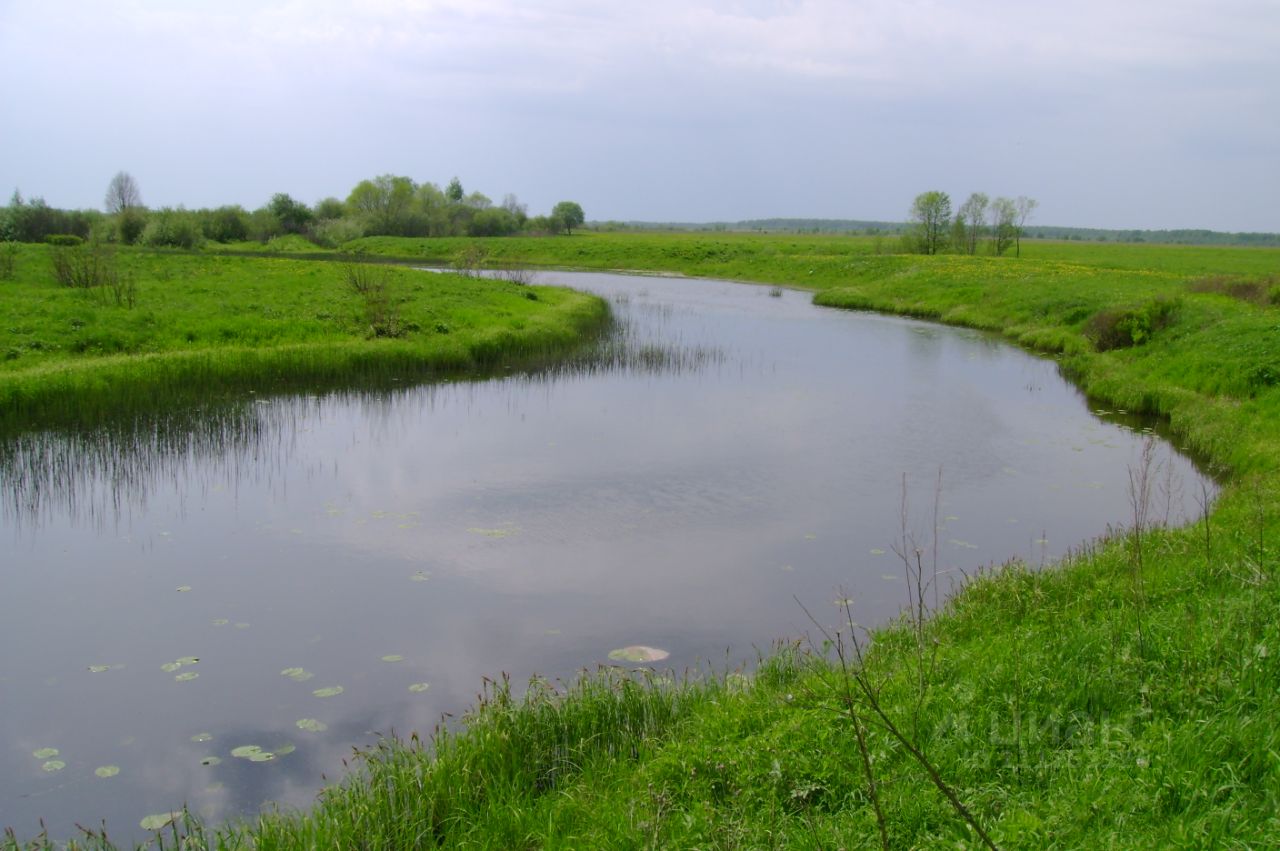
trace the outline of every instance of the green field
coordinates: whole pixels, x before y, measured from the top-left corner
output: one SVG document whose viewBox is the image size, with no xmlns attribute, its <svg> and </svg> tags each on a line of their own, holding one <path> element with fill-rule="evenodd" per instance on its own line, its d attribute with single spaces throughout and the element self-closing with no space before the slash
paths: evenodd
<svg viewBox="0 0 1280 851">
<path fill-rule="evenodd" d="M 114 256 L 119 279 L 132 287 L 131 306 L 108 287 L 74 288 L 60 285 L 53 277 L 50 246 L 20 246 L 13 280 L 0 281 L 0 315 L 0 427 L 92 424 L 106 417 L 213 394 L 360 386 L 392 380 L 424 379 L 528 363 L 560 354 L 593 336 L 608 318 L 602 301 L 566 290 L 447 275 L 430 275 L 390 266 L 367 267 L 386 295 L 372 316 L 369 301 L 350 286 L 345 264 L 312 262 L 282 257 L 256 258 L 147 252 L 124 249 Z"/>
<path fill-rule="evenodd" d="M 926 604 L 870 636 L 848 624 L 841 635 L 778 647 L 750 676 L 707 671 L 684 680 L 612 671 L 559 691 L 540 684 L 517 698 L 503 685 L 492 687 L 461 729 L 424 742 L 386 742 L 307 813 L 271 815 L 217 832 L 189 822 L 182 830 L 195 847 L 745 848 L 1054 847 L 1075 848 L 1270 847 L 1280 843 L 1280 559 L 1276 533 L 1280 502 L 1280 250 L 1165 247 L 1024 242 L 1021 258 L 893 256 L 892 246 L 856 237 L 623 235 L 488 241 L 487 262 L 682 272 L 812 288 L 824 305 L 905 313 L 996 331 L 1021 344 L 1052 354 L 1099 405 L 1167 416 L 1175 435 L 1223 479 L 1223 490 L 1213 508 L 1185 529 L 1164 529 L 1150 510 L 1153 484 L 1135 467 L 1134 512 L 1114 534 L 1041 571 L 1014 564 L 983 572 L 937 612 Z M 449 263 L 472 240 L 361 239 L 358 248 L 387 256 Z M 282 267 L 323 278 L 327 267 L 299 264 Z"/>
</svg>

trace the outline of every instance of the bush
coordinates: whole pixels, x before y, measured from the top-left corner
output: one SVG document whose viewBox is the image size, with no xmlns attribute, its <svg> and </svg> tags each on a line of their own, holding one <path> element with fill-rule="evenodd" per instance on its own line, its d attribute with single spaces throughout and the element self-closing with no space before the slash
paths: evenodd
<svg viewBox="0 0 1280 851">
<path fill-rule="evenodd" d="M 1142 307 L 1119 310 L 1103 310 L 1093 315 L 1084 326 L 1084 334 L 1099 352 L 1140 345 L 1148 341 L 1154 333 L 1173 324 L 1181 307 L 1180 300 L 1159 298 Z"/>
<path fill-rule="evenodd" d="M 361 238 L 364 234 L 361 226 L 357 221 L 347 218 L 338 218 L 319 221 L 311 227 L 311 238 L 320 246 L 331 248 L 336 248 L 350 241 Z"/>
<path fill-rule="evenodd" d="M 73 234 L 48 234 L 43 240 L 48 244 L 54 246 L 68 247 L 73 246 L 79 246 L 84 242 L 83 238 Z"/>
<path fill-rule="evenodd" d="M 234 205 L 221 207 L 207 212 L 203 217 L 202 232 L 205 237 L 220 243 L 236 242 L 246 240 L 249 234 L 249 215 L 243 208 Z"/>
<path fill-rule="evenodd" d="M 164 208 L 152 214 L 141 236 L 141 242 L 150 247 L 168 247 L 190 249 L 198 247 L 203 242 L 203 235 L 196 214 L 179 209 Z"/>
</svg>

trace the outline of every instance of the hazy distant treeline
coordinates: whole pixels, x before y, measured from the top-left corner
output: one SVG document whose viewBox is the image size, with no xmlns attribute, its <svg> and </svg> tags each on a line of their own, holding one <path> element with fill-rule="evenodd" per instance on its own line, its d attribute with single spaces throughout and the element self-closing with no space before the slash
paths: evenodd
<svg viewBox="0 0 1280 851">
<path fill-rule="evenodd" d="M 870 220 L 803 218 L 771 218 L 716 222 L 677 222 L 615 221 L 590 222 L 588 226 L 595 230 L 626 231 L 752 232 L 869 235 L 901 235 L 911 226 L 907 223 Z M 1280 246 L 1280 233 L 1224 232 L 1201 229 L 1150 230 L 1132 229 L 1103 229 L 1033 225 L 1026 229 L 1025 238 L 1080 241 L 1153 243 L 1160 244 L 1266 246 Z"/>
<path fill-rule="evenodd" d="M 529 216 L 526 205 L 509 193 L 497 204 L 480 192 L 466 192 L 456 176 L 444 189 L 430 182 L 420 184 L 405 176 L 383 175 L 359 182 L 344 199 L 329 196 L 311 206 L 279 192 L 260 208 L 248 210 L 238 205 L 189 210 L 182 207 L 146 208 L 139 186 L 127 172 L 120 172 L 109 183 L 102 210 L 67 210 L 50 207 L 40 196 L 27 199 L 17 190 L 0 213 L 0 241 L 40 242 L 59 235 L 157 247 L 193 248 L 208 240 L 223 243 L 247 241 L 267 242 L 276 237 L 298 235 L 321 247 L 334 247 L 363 236 L 495 236 L 566 233 L 583 224 L 585 218 L 581 206 L 572 201 L 559 202 L 548 214 Z"/>
</svg>

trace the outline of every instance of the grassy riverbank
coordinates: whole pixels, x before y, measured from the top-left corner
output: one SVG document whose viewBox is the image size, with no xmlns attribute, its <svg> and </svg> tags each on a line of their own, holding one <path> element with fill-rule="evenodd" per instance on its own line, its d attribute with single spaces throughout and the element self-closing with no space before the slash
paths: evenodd
<svg viewBox="0 0 1280 851">
<path fill-rule="evenodd" d="M 1064 369 L 1102 405 L 1166 415 L 1179 438 L 1225 477 L 1213 509 L 1176 530 L 1162 526 L 1159 471 L 1135 461 L 1133 512 L 1122 529 L 1043 571 L 1011 565 L 985 571 L 936 612 L 909 588 L 928 573 L 929 551 L 903 561 L 905 616 L 870 636 L 843 623 L 839 606 L 814 613 L 816 654 L 807 645 L 782 647 L 750 677 L 706 675 L 681 683 L 612 671 L 558 693 L 538 686 L 521 699 L 493 687 L 463 729 L 428 742 L 386 743 L 308 813 L 269 816 L 217 835 L 194 825 L 193 840 L 229 847 L 875 848 L 884 847 L 1266 847 L 1280 840 L 1280 558 L 1275 530 L 1280 511 L 1280 308 L 1275 305 L 1280 251 L 1023 244 L 1023 259 L 881 255 L 870 241 L 832 238 L 629 236 L 552 240 L 494 240 L 489 257 L 503 261 L 684 272 L 811 287 L 824 305 L 907 313 L 991 330 L 1060 359 Z M 388 255 L 408 256 L 410 240 L 364 246 Z"/>
<path fill-rule="evenodd" d="M 579 345 L 608 319 L 601 300 L 559 289 L 424 273 L 393 267 L 362 267 L 367 292 L 356 292 L 345 265 L 279 258 L 246 258 L 120 251 L 105 260 L 114 265 L 114 284 L 84 288 L 61 286 L 55 279 L 50 246 L 20 246 L 13 280 L 0 281 L 0 354 L 0 427 L 85 424 L 154 407 L 158 398 L 171 405 L 222 394 L 369 385 L 463 374 L 533 362 Z"/>
</svg>

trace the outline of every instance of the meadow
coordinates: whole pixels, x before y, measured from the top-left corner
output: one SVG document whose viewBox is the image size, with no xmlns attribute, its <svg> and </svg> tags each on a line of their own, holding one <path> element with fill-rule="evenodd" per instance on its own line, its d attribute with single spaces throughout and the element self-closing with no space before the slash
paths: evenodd
<svg viewBox="0 0 1280 851">
<path fill-rule="evenodd" d="M 599 300 L 563 290 L 449 275 L 428 275 L 392 266 L 310 262 L 284 257 L 235 257 L 119 249 L 111 253 L 115 284 L 84 287 L 60 285 L 51 266 L 58 246 L 18 245 L 12 280 L 0 281 L 0 353 L 0 428 L 85 425 L 154 408 L 159 400 L 171 406 L 222 394 L 378 385 L 393 381 L 428 380 L 526 364 L 560 354 L 593 338 L 607 321 L 607 310 Z"/>
<path fill-rule="evenodd" d="M 491 682 L 462 724 L 366 751 L 351 775 L 324 793 L 309 812 L 267 814 L 254 822 L 213 828 L 177 813 L 157 836 L 164 847 L 544 847 L 548 848 L 1261 847 L 1280 843 L 1280 631 L 1276 525 L 1280 512 L 1280 250 L 1024 242 L 1021 257 L 895 256 L 886 240 L 841 237 L 627 234 L 483 241 L 369 238 L 345 248 L 394 258 L 448 263 L 482 244 L 485 263 L 680 272 L 813 289 L 822 305 L 906 314 L 998 332 L 1013 342 L 1052 355 L 1098 407 L 1164 416 L 1176 438 L 1221 479 L 1222 493 L 1186 526 L 1171 529 L 1156 508 L 1164 481 L 1141 460 L 1130 471 L 1132 512 L 1104 539 L 1085 542 L 1054 566 L 978 565 L 957 595 L 935 601 L 929 544 L 902 547 L 903 613 L 894 624 L 869 632 L 848 619 L 837 629 L 816 616 L 811 636 L 781 640 L 752 671 L 696 670 L 679 675 L 614 667 L 569 684 Z M 332 274 L 300 262 L 282 274 Z M 83 847 L 111 847 L 102 835 L 85 835 Z M 5 848 L 29 847 L 10 836 Z"/>
</svg>

